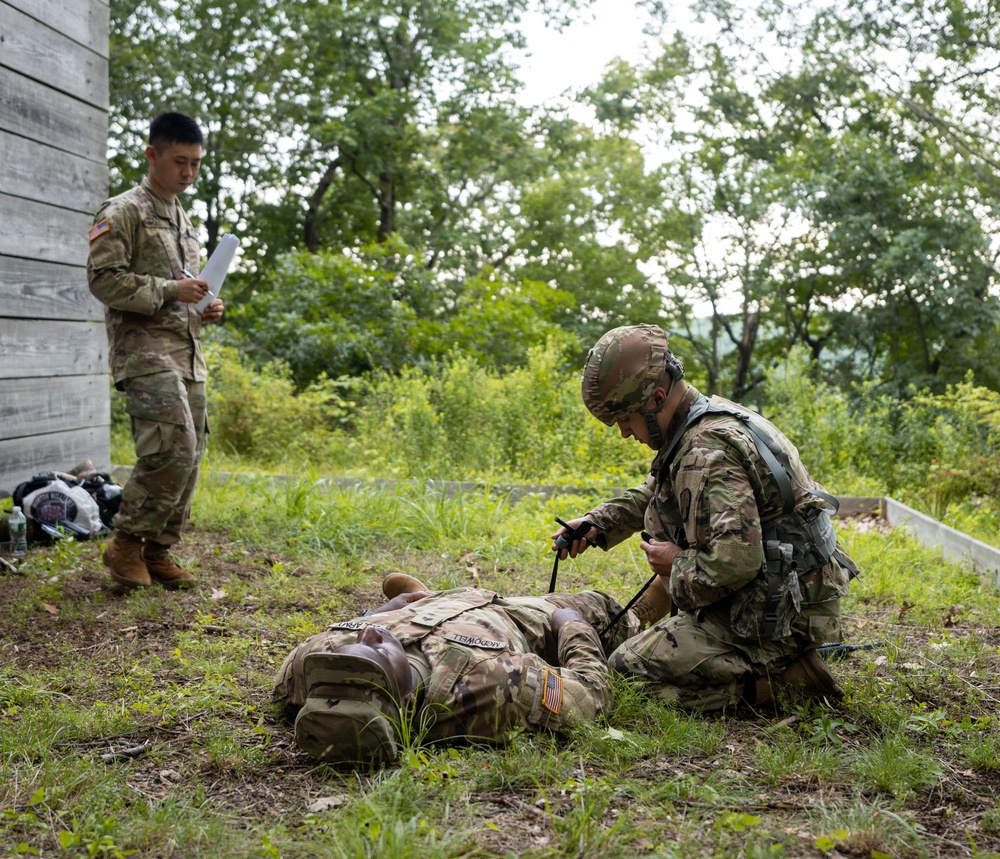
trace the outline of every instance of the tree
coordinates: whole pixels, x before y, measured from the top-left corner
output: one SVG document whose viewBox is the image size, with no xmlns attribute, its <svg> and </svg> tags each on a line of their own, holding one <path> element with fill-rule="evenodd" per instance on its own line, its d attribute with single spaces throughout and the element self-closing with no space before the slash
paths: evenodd
<svg viewBox="0 0 1000 859">
<path fill-rule="evenodd" d="M 876 376 L 897 393 L 914 384 L 940 389 L 974 365 L 994 383 L 997 372 L 980 351 L 998 326 L 994 240 L 995 197 L 982 174 L 991 143 L 972 155 L 970 135 L 958 133 L 959 119 L 938 104 L 933 122 L 908 100 L 858 73 L 859 62 L 812 50 L 824 28 L 810 30 L 814 42 L 793 43 L 794 25 L 781 33 L 786 50 L 779 68 L 758 64 L 752 77 L 746 73 L 754 56 L 749 29 L 734 3 L 702 4 L 721 18 L 718 40 L 698 46 L 676 37 L 655 62 L 639 70 L 616 70 L 599 92 L 619 128 L 653 128 L 670 146 L 658 179 L 663 199 L 660 218 L 650 218 L 651 207 L 636 209 L 643 221 L 627 231 L 650 247 L 682 309 L 673 327 L 686 335 L 712 390 L 724 384 L 735 398 L 747 395 L 790 347 L 800 342 L 842 379 Z M 873 24 L 869 50 L 876 56 L 882 31 Z M 977 89 L 981 106 L 988 102 L 985 83 Z"/>
</svg>

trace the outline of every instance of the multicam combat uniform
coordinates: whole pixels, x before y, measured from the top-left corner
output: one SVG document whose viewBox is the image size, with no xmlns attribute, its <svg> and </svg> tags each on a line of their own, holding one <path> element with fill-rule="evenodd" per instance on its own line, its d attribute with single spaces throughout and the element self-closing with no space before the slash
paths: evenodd
<svg viewBox="0 0 1000 859">
<path fill-rule="evenodd" d="M 643 528 L 656 540 L 669 541 L 683 547 L 671 566 L 669 591 L 680 614 L 661 621 L 618 648 L 609 661 L 613 669 L 646 682 L 659 697 L 690 709 L 713 710 L 738 703 L 747 676 L 784 661 L 822 643 L 841 640 L 840 599 L 848 590 L 850 561 L 841 551 L 818 566 L 810 566 L 797 538 L 795 561 L 805 561 L 789 574 L 799 585 L 782 593 L 778 606 L 767 606 L 767 583 L 762 572 L 765 563 L 764 532 L 767 524 L 784 518 L 780 487 L 747 428 L 736 418 L 723 414 L 709 414 L 683 432 L 677 444 L 662 445 L 644 484 L 600 505 L 586 517 L 605 530 L 599 544 L 608 549 Z M 810 478 L 795 448 L 771 423 L 754 415 L 752 423 L 765 431 L 787 455 L 794 478 L 794 513 L 783 520 L 793 531 L 812 522 L 829 529 L 823 500 L 805 489 L 823 489 Z M 672 443 L 701 395 L 690 386 L 677 408 L 665 438 Z M 710 403 L 746 413 L 746 409 L 713 396 Z M 775 615 L 769 630 L 763 616 L 769 608 Z"/>
<path fill-rule="evenodd" d="M 419 679 L 414 729 L 427 742 L 461 738 L 497 742 L 512 728 L 545 728 L 556 732 L 574 723 L 592 721 L 611 706 L 612 689 L 605 655 L 638 630 L 638 621 L 629 613 L 607 633 L 607 652 L 595 629 L 603 630 L 622 608 L 611 598 L 594 590 L 571 595 L 503 598 L 487 590 L 460 588 L 434 594 L 400 609 L 335 624 L 296 647 L 284 661 L 277 678 L 274 698 L 296 708 L 306 703 L 301 668 L 306 656 L 356 642 L 359 628 L 373 623 L 398 637 Z M 564 623 L 556 640 L 548 627 L 552 614 L 559 606 L 577 609 L 587 621 Z"/>
<path fill-rule="evenodd" d="M 122 504 L 113 524 L 122 531 L 167 546 L 177 542 L 186 521 L 204 447 L 207 428 L 205 385 L 206 368 L 200 345 L 201 317 L 192 304 L 177 302 L 177 281 L 184 278 L 183 270 L 196 271 L 199 267 L 199 247 L 195 232 L 179 201 L 168 202 L 155 193 L 147 176 L 140 185 L 102 204 L 91 229 L 88 277 L 91 292 L 105 305 L 111 371 L 117 388 L 126 393 L 126 410 L 131 417 L 137 462 L 122 495 Z"/>
</svg>

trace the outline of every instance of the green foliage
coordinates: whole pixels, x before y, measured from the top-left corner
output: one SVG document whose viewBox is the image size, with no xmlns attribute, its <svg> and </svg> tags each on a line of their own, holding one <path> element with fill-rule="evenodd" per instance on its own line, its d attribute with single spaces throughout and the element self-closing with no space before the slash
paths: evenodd
<svg viewBox="0 0 1000 859">
<path fill-rule="evenodd" d="M 297 394 L 288 367 L 276 361 L 254 367 L 232 347 L 210 345 L 205 350 L 211 381 L 208 387 L 211 443 L 227 453 L 271 463 L 293 458 L 321 460 L 329 458 L 332 435 L 350 413 L 354 403 L 349 399 L 353 385 L 350 380 L 331 380 L 324 375 Z"/>
<path fill-rule="evenodd" d="M 523 365 L 502 373 L 464 355 L 451 355 L 431 373 L 412 368 L 397 374 L 379 371 L 363 378 L 320 379 L 298 391 L 288 367 L 278 360 L 260 365 L 232 347 L 208 344 L 206 352 L 210 366 L 210 459 L 215 467 L 230 470 L 252 461 L 297 471 L 359 476 L 622 487 L 638 484 L 648 467 L 651 452 L 591 418 L 580 401 L 578 372 L 572 365 L 573 344 L 560 335 L 527 351 Z M 803 353 L 795 350 L 766 386 L 764 411 L 797 446 L 812 474 L 836 494 L 892 495 L 988 542 L 1000 531 L 1000 396 L 967 380 L 939 395 L 925 393 L 900 401 L 862 385 L 846 394 L 815 378 Z M 129 463 L 134 454 L 120 395 L 114 396 L 113 423 L 116 462 Z"/>
<path fill-rule="evenodd" d="M 545 346 L 529 349 L 526 365 L 504 375 L 483 368 L 469 358 L 457 356 L 447 361 L 435 376 L 408 369 L 399 376 L 385 374 L 373 378 L 356 415 L 354 441 L 361 457 L 372 471 L 387 476 L 415 476 L 445 479 L 486 477 L 524 482 L 591 479 L 637 479 L 646 455 L 634 445 L 624 445 L 613 433 L 590 417 L 580 400 L 578 379 L 563 369 L 563 350 L 556 341 Z"/>
<path fill-rule="evenodd" d="M 228 315 L 236 330 L 226 329 L 218 336 L 285 361 L 300 388 L 314 382 L 321 376 L 359 376 L 374 370 L 397 373 L 401 368 L 432 368 L 452 354 L 461 354 L 478 363 L 503 370 L 525 364 L 530 349 L 552 340 L 581 347 L 559 324 L 576 307 L 572 294 L 539 282 L 508 283 L 494 272 L 484 272 L 457 284 L 428 270 L 423 261 L 398 238 L 350 252 L 293 253 L 283 256 L 269 275 L 267 289 L 246 296 Z"/>
</svg>

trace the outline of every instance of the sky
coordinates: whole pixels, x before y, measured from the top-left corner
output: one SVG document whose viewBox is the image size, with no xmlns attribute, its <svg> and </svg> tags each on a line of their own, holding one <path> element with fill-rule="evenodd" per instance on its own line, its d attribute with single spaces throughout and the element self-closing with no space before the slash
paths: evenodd
<svg viewBox="0 0 1000 859">
<path fill-rule="evenodd" d="M 525 16 L 523 27 L 528 43 L 528 54 L 520 59 L 521 74 L 526 86 L 521 100 L 528 105 L 553 105 L 567 89 L 578 89 L 596 82 L 609 62 L 618 57 L 634 60 L 641 56 L 644 47 L 651 40 L 641 32 L 645 18 L 628 0 L 595 0 L 591 8 L 580 13 L 579 21 L 560 33 L 545 26 L 545 19 L 535 11 Z"/>
</svg>

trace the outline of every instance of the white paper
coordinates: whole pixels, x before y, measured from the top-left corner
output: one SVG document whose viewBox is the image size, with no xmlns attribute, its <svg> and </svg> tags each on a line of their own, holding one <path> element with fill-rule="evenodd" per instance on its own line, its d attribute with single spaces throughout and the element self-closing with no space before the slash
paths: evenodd
<svg viewBox="0 0 1000 859">
<path fill-rule="evenodd" d="M 215 250 L 208 260 L 203 270 L 197 275 L 198 279 L 204 280 L 208 283 L 209 293 L 194 307 L 199 313 L 203 313 L 208 304 L 218 296 L 233 259 L 239 243 L 238 239 L 232 234 L 223 234 Z"/>
</svg>

